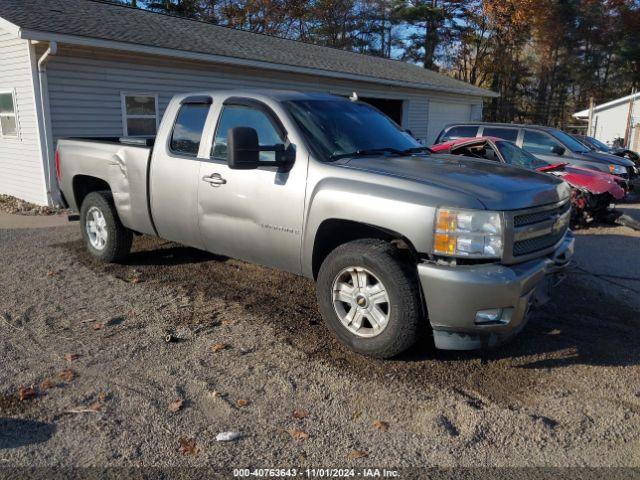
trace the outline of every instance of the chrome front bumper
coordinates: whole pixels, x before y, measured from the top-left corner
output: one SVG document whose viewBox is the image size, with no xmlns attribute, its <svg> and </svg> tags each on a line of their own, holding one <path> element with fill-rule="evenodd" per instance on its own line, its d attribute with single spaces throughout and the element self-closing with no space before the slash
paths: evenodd
<svg viewBox="0 0 640 480">
<path fill-rule="evenodd" d="M 506 266 L 501 265 L 444 266 L 431 263 L 418 264 L 418 273 L 426 302 L 429 319 L 433 330 L 436 348 L 448 350 L 469 350 L 494 346 L 516 335 L 525 325 L 530 307 L 548 302 L 551 287 L 563 280 L 563 271 L 570 262 L 574 251 L 574 237 L 569 231 L 562 243 L 551 255 L 519 264 Z M 480 310 L 503 309 L 503 320 L 494 324 L 476 324 L 476 315 Z"/>
</svg>

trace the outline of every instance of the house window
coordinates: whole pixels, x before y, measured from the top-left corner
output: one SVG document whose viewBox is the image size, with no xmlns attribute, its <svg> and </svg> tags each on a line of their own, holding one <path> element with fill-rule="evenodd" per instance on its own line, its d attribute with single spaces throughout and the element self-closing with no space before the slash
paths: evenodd
<svg viewBox="0 0 640 480">
<path fill-rule="evenodd" d="M 16 113 L 14 92 L 0 92 L 0 135 L 3 137 L 9 137 L 18 138 L 18 125 Z"/>
<path fill-rule="evenodd" d="M 158 99 L 157 95 L 143 94 L 133 94 L 124 93 L 122 97 L 123 123 L 125 136 L 134 137 L 148 137 L 155 136 L 157 132 L 157 123 Z"/>
</svg>

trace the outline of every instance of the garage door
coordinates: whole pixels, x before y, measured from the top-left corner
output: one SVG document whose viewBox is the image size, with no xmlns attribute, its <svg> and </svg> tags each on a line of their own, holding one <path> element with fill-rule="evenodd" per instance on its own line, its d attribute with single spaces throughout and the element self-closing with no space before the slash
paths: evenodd
<svg viewBox="0 0 640 480">
<path fill-rule="evenodd" d="M 429 104 L 429 115 L 427 145 L 431 145 L 435 142 L 436 138 L 445 125 L 452 123 L 467 122 L 471 119 L 471 104 L 461 104 L 431 101 Z"/>
</svg>

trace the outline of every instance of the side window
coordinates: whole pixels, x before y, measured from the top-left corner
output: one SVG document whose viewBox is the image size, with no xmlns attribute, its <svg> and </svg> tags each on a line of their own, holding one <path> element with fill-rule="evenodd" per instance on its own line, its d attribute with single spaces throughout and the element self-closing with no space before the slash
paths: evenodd
<svg viewBox="0 0 640 480">
<path fill-rule="evenodd" d="M 478 126 L 455 126 L 451 128 L 439 139 L 439 143 L 448 142 L 446 141 L 455 140 L 461 138 L 469 138 L 476 137 L 478 130 Z"/>
<path fill-rule="evenodd" d="M 523 145 L 523 149 L 531 153 L 546 154 L 551 154 L 551 148 L 555 146 L 561 146 L 560 143 L 555 140 L 550 136 L 544 133 L 531 130 L 525 130 Z"/>
<path fill-rule="evenodd" d="M 519 131 L 520 130 L 510 128 L 490 127 L 484 127 L 483 134 L 481 135 L 488 137 L 495 137 L 510 141 L 516 143 Z"/>
<path fill-rule="evenodd" d="M 15 105 L 14 92 L 0 92 L 0 137 L 17 138 L 18 136 L 18 125 Z"/>
<path fill-rule="evenodd" d="M 178 113 L 172 134 L 170 145 L 171 152 L 191 156 L 197 156 L 205 123 L 210 107 L 208 104 L 184 104 Z"/>
<path fill-rule="evenodd" d="M 124 93 L 122 97 L 124 132 L 125 136 L 136 137 L 146 137 L 155 136 L 157 132 L 157 95 L 137 94 L 128 94 Z"/>
<path fill-rule="evenodd" d="M 283 141 L 277 129 L 267 115 L 263 112 L 250 106 L 225 106 L 221 115 L 215 137 L 212 154 L 213 158 L 227 160 L 227 146 L 228 130 L 237 127 L 249 127 L 255 129 L 258 134 L 258 138 L 260 146 L 270 146 L 279 144 Z M 260 152 L 260 160 L 270 162 L 275 161 L 275 152 Z"/>
</svg>

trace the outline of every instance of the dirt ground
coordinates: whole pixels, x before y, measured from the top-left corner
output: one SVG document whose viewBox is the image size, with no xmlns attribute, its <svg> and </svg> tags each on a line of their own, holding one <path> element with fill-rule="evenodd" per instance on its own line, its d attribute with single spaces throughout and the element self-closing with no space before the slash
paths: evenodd
<svg viewBox="0 0 640 480">
<path fill-rule="evenodd" d="M 577 260 L 551 304 L 535 312 L 524 331 L 509 345 L 484 353 L 435 352 L 428 336 L 408 354 L 391 361 L 373 360 L 350 353 L 333 339 L 317 312 L 312 284 L 305 279 L 146 237 L 136 239 L 133 253 L 124 265 L 102 265 L 90 260 L 83 247 L 77 223 L 65 227 L 0 231 L 0 467 L 202 466 L 237 467 L 376 466 L 640 466 L 640 262 L 638 233 L 623 227 L 592 228 L 577 233 Z M 217 442 L 216 435 L 228 431 L 240 432 L 241 438 L 231 442 Z"/>
</svg>

